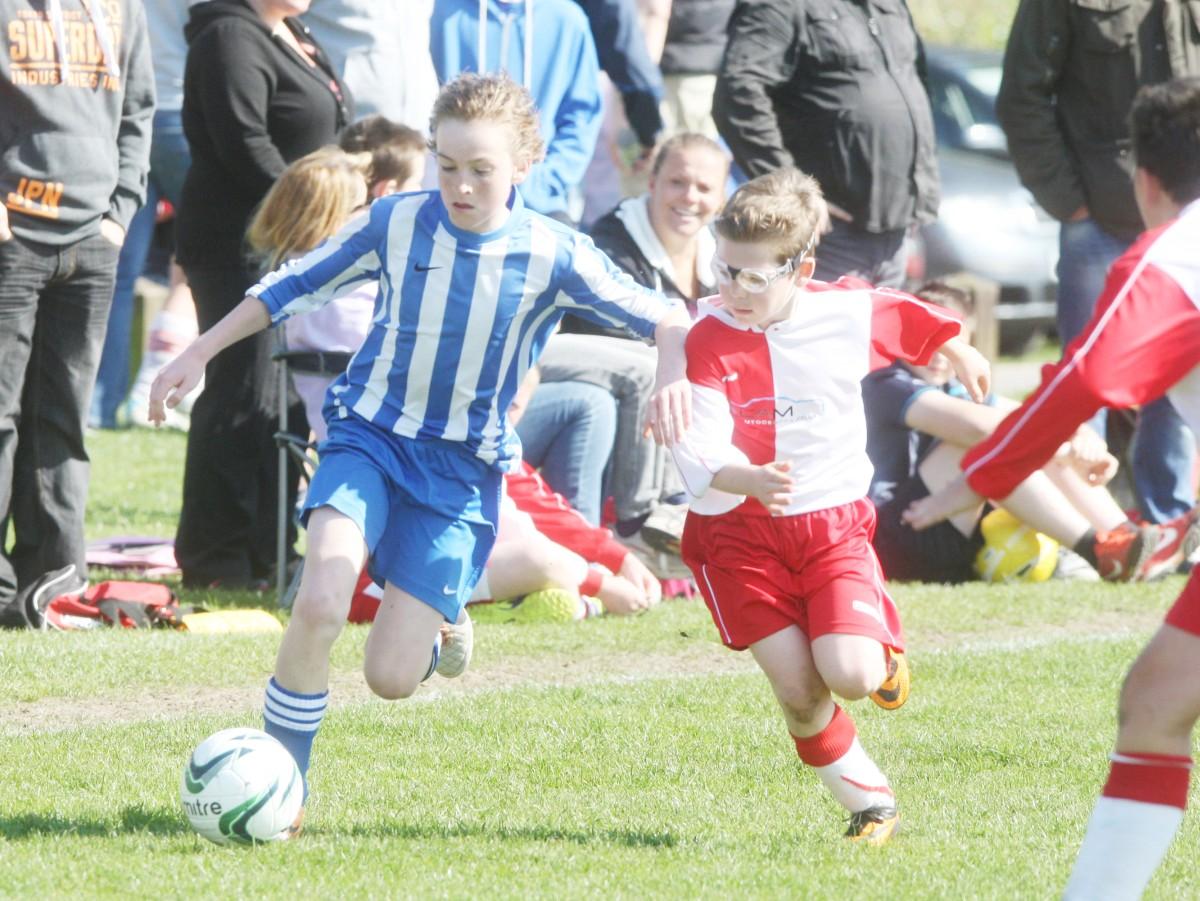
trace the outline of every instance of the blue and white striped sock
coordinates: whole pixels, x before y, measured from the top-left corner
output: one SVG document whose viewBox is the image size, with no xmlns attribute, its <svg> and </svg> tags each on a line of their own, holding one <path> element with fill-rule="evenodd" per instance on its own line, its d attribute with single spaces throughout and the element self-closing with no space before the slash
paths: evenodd
<svg viewBox="0 0 1200 901">
<path fill-rule="evenodd" d="M 307 795 L 307 777 L 313 740 L 325 713 L 328 699 L 328 691 L 315 694 L 303 694 L 291 691 L 283 687 L 272 676 L 267 686 L 264 707 L 264 730 L 282 743 L 293 756 L 304 779 L 306 799 Z"/>
</svg>

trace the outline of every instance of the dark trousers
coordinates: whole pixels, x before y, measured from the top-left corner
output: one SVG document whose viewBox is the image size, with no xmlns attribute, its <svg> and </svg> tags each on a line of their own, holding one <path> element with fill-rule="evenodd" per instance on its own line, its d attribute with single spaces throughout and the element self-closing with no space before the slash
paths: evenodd
<svg viewBox="0 0 1200 901">
<path fill-rule="evenodd" d="M 816 260 L 815 279 L 822 281 L 833 281 L 844 275 L 852 275 L 881 287 L 901 287 L 904 281 L 908 254 L 904 239 L 904 229 L 881 233 L 866 232 L 833 217 L 831 230 L 821 238 L 815 252 Z"/>
<path fill-rule="evenodd" d="M 181 516 L 176 538 L 176 553 L 185 584 L 244 586 L 270 577 L 275 565 L 277 451 L 273 436 L 279 428 L 275 374 L 270 356 L 275 334 L 269 330 L 245 339 L 219 353 L 207 366 L 204 389 L 192 408 L 188 436 Z M 206 267 L 184 266 L 196 304 L 200 330 L 205 331 L 241 302 L 256 277 L 246 266 Z M 289 428 L 308 433 L 302 405 L 295 403 L 289 407 Z M 289 512 L 294 506 L 298 475 L 293 466 L 289 476 Z M 294 544 L 295 528 L 289 515 L 289 549 Z"/>
<path fill-rule="evenodd" d="M 97 234 L 67 246 L 49 246 L 15 237 L 0 244 L 0 537 L 12 526 L 13 547 L 0 547 L 0 602 L 45 573 L 72 563 L 85 575 L 84 519 L 89 481 L 89 461 L 84 442 L 86 420 L 110 307 L 119 248 Z"/>
</svg>

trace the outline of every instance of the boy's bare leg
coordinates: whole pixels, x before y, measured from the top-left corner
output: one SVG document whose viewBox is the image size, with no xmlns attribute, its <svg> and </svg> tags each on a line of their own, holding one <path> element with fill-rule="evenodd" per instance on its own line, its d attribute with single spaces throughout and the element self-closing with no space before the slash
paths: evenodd
<svg viewBox="0 0 1200 901">
<path fill-rule="evenodd" d="M 1121 692 L 1118 736 L 1109 778 L 1095 807 L 1064 896 L 1068 899 L 1117 898 L 1140 898 L 1171 843 L 1183 817 L 1188 790 L 1192 731 L 1200 713 L 1200 636 L 1164 624 L 1131 668 Z"/>
<path fill-rule="evenodd" d="M 1117 528 L 1127 521 L 1128 517 L 1105 486 L 1089 484 L 1074 468 L 1052 461 L 1043 470 L 1066 498 L 1097 532 L 1106 532 Z"/>
<path fill-rule="evenodd" d="M 852 814 L 848 838 L 877 844 L 889 839 L 898 822 L 894 796 L 884 775 L 861 747 L 853 720 L 833 700 L 820 670 L 821 648 L 837 647 L 835 657 L 839 660 L 865 652 L 865 646 L 853 641 L 845 647 L 824 639 L 859 638 L 855 636 L 823 636 L 810 643 L 798 626 L 790 626 L 753 644 L 749 649 L 771 683 L 801 760 L 812 768 L 834 797 Z M 859 639 L 874 646 L 873 659 L 878 665 L 879 678 L 867 691 L 875 689 L 886 674 L 882 646 L 875 640 Z"/>
<path fill-rule="evenodd" d="M 848 700 L 856 700 L 867 696 L 881 685 L 887 676 L 887 658 L 883 645 L 875 639 L 863 636 L 842 634 L 829 634 L 817 637 L 812 643 L 812 654 L 816 667 L 823 681 L 833 693 Z"/>
<path fill-rule="evenodd" d="M 373 692 L 387 700 L 410 697 L 430 671 L 433 648 L 445 619 L 436 609 L 390 583 L 386 583 L 384 595 L 366 644 L 364 670 L 365 679 Z"/>
<path fill-rule="evenodd" d="M 1003 501 L 1002 506 L 1024 524 L 1051 537 L 1067 548 L 1074 548 L 1091 527 L 1091 523 L 1082 515 L 1044 471 L 1037 471 L 1027 478 Z M 961 475 L 960 462 L 966 451 L 961 448 L 941 443 L 919 465 L 919 473 L 932 494 Z M 979 510 L 958 514 L 950 520 L 963 535 L 971 535 L 979 518 Z"/>
<path fill-rule="evenodd" d="M 275 675 L 279 684 L 290 691 L 307 694 L 325 691 L 328 685 L 329 655 L 333 644 L 345 625 L 354 589 L 366 560 L 367 551 L 361 531 L 352 520 L 331 507 L 320 507 L 310 514 L 307 528 L 308 550 L 291 618 L 278 652 Z"/>
</svg>

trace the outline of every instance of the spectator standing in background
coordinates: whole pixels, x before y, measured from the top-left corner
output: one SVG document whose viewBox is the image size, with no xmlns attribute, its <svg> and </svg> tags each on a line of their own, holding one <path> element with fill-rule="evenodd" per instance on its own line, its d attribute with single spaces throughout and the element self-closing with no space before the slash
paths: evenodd
<svg viewBox="0 0 1200 901">
<path fill-rule="evenodd" d="M 439 81 L 444 84 L 463 72 L 504 72 L 531 92 L 539 112 L 542 135 L 546 143 L 546 158 L 535 166 L 519 190 L 528 208 L 573 224 L 582 214 L 582 196 L 578 189 L 593 153 L 600 130 L 603 109 L 598 80 L 599 69 L 595 45 L 585 13 L 574 0 L 537 0 L 536 9 L 531 0 L 436 0 L 430 27 L 430 48 Z M 486 14 L 486 28 L 479 27 L 482 14 Z"/>
<path fill-rule="evenodd" d="M 357 116 L 381 115 L 395 122 L 410 124 L 425 132 L 438 85 L 429 51 L 429 25 L 433 0 L 314 0 L 302 18 L 328 56 L 334 70 L 353 96 Z"/>
<path fill-rule="evenodd" d="M 665 127 L 669 133 L 689 132 L 703 134 L 715 140 L 719 134 L 712 116 L 712 107 L 717 77 L 728 38 L 728 24 L 737 0 L 672 0 L 668 25 L 660 62 L 665 94 L 663 105 Z"/>
<path fill-rule="evenodd" d="M 145 196 L 154 94 L 150 49 L 141 2 L 85 0 L 0 0 L 0 19 L 6 26 L 0 53 L 0 327 L 0 523 L 12 529 L 13 544 L 0 540 L 0 604 L 40 580 L 53 582 L 59 594 L 77 586 L 86 572 L 83 527 L 90 472 L 84 432 L 111 301 L 118 254 L 129 224 Z"/>
<path fill-rule="evenodd" d="M 307 0 L 212 0 L 193 8 L 186 32 L 189 44 L 184 90 L 183 124 L 194 157 L 185 184 L 177 224 L 178 257 L 192 287 L 201 329 L 207 329 L 241 301 L 257 274 L 245 254 L 244 235 L 251 213 L 289 162 L 335 140 L 350 118 L 350 98 L 307 28 L 291 16 L 307 9 Z M 205 389 L 192 409 L 176 550 L 185 584 L 243 586 L 266 579 L 275 563 L 274 539 L 276 468 L 274 378 L 270 377 L 271 336 L 264 332 L 241 341 L 207 366 Z"/>
<path fill-rule="evenodd" d="M 195 308 L 183 277 L 172 265 L 170 297 L 151 325 L 150 345 L 145 349 L 133 392 L 129 391 L 130 348 L 133 322 L 135 283 L 144 271 L 154 233 L 159 199 L 164 199 L 177 209 L 180 203 L 183 183 L 190 163 L 190 153 L 182 126 L 183 82 L 187 45 L 183 32 L 190 7 L 205 0 L 144 0 L 156 95 L 146 201 L 131 222 L 120 255 L 108 325 L 90 416 L 93 426 L 116 429 L 126 417 L 118 413 L 129 392 L 128 420 L 145 425 L 149 386 L 157 370 L 196 336 Z M 186 410 L 172 411 L 171 424 L 186 424 Z"/>
<path fill-rule="evenodd" d="M 1128 117 L 1138 87 L 1200 72 L 1200 6 L 1178 0 L 1138 0 L 1120 5 L 1073 3 L 1063 0 L 1023 0 L 1018 8 L 1005 53 L 1003 77 L 996 108 L 1021 180 L 1045 209 L 1061 222 L 1056 325 L 1064 347 L 1084 329 L 1103 289 L 1110 265 L 1128 249 L 1144 225 L 1133 194 L 1133 162 Z M 1165 522 L 1186 512 L 1194 504 L 1194 438 L 1165 396 L 1141 408 L 1134 440 L 1132 474 L 1142 514 L 1152 522 Z M 1102 413 L 1092 425 L 1104 435 Z"/>
<path fill-rule="evenodd" d="M 923 80 L 924 52 L 904 0 L 740 0 L 729 23 L 729 39 L 713 98 L 713 117 L 738 166 L 751 178 L 791 165 L 817 178 L 829 206 L 832 228 L 823 238 L 814 278 L 825 282 L 850 273 L 877 285 L 899 286 L 905 277 L 905 233 L 910 225 L 932 221 L 938 206 L 938 181 L 932 114 Z"/>
</svg>

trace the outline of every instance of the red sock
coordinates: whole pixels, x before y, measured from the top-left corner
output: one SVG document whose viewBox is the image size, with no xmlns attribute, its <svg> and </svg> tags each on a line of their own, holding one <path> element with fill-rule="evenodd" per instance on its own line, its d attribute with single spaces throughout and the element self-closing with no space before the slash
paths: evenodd
<svg viewBox="0 0 1200 901">
<path fill-rule="evenodd" d="M 1107 797 L 1111 797 L 1176 807 L 1183 810 L 1186 806 L 1192 760 L 1187 756 L 1116 752 L 1112 756 L 1110 775 L 1102 794 Z"/>
<path fill-rule="evenodd" d="M 823 767 L 831 764 L 843 757 L 850 748 L 857 735 L 853 720 L 839 706 L 835 705 L 833 715 L 828 725 L 818 734 L 804 738 L 792 735 L 799 758 L 806 764 L 813 767 Z"/>
</svg>

